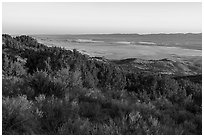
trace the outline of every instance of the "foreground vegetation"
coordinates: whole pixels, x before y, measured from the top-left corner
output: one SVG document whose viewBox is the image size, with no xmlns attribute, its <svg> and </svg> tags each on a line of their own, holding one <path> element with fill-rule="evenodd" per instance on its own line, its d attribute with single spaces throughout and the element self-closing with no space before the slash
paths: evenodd
<svg viewBox="0 0 204 137">
<path fill-rule="evenodd" d="M 2 77 L 2 129 L 3 134 L 63 134 L 67 135 L 72 134 L 164 134 L 202 134 L 202 87 L 201 89 L 202 81 L 201 76 L 187 76 L 183 77 L 163 75 L 149 72 L 133 71 L 126 70 L 118 65 L 116 65 L 112 62 L 101 60 L 84 55 L 75 50 L 71 51 L 56 47 L 48 47 L 39 43 L 33 38 L 26 36 L 19 36 L 14 38 L 8 35 L 3 35 L 2 54 L 2 64 L 3 68 Z"/>
</svg>

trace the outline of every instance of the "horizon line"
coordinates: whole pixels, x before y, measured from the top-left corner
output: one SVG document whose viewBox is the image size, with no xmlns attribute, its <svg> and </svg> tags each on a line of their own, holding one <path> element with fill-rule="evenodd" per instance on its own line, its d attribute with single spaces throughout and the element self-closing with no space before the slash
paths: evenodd
<svg viewBox="0 0 204 137">
<path fill-rule="evenodd" d="M 45 34 L 45 33 L 43 34 L 41 33 L 37 34 L 39 33 L 30 34 L 26 33 L 28 34 L 25 33 L 17 34 L 1 33 L 3 34 L 14 35 L 32 35 L 30 36 L 35 35 L 145 35 L 160 34 L 202 34 L 202 32 L 171 32 L 167 33 L 163 32 L 158 32 L 160 33 L 75 33 L 77 34 L 73 33 L 75 34 L 71 33 L 70 34 L 68 33 L 59 33 L 53 34 L 55 33 L 49 33 Z"/>
</svg>

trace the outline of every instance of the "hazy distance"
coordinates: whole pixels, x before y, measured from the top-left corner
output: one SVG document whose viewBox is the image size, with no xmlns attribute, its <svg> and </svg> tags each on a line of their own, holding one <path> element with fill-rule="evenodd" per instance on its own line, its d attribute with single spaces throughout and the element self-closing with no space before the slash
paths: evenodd
<svg viewBox="0 0 204 137">
<path fill-rule="evenodd" d="M 179 33 L 177 32 L 186 33 L 198 33 L 202 32 L 202 4 L 197 2 L 197 3 L 188 2 L 184 3 L 166 3 L 168 2 L 162 3 L 123 3 L 125 2 L 119 3 L 62 3 L 30 3 L 14 3 L 8 2 L 10 3 L 2 3 L 2 28 L 3 33 L 16 34 L 73 34 L 108 33 Z"/>
</svg>

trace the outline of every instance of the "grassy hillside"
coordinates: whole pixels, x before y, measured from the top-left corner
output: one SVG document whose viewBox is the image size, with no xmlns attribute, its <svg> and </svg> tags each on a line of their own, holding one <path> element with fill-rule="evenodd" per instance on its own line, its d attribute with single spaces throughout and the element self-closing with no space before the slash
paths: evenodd
<svg viewBox="0 0 204 137">
<path fill-rule="evenodd" d="M 72 51 L 57 47 L 47 47 L 46 45 L 40 44 L 34 39 L 28 36 L 21 36 L 13 37 L 4 34 L 2 37 L 2 128 L 2 134 L 15 134 L 60 135 L 75 135 L 89 134 L 100 135 L 104 134 L 108 135 L 115 134 L 131 135 L 144 134 L 177 134 L 175 135 L 184 134 L 202 134 L 202 80 L 200 76 L 186 76 L 184 77 L 178 76 L 176 72 L 173 76 L 159 73 L 160 71 L 137 69 L 131 65 L 127 67 L 121 66 L 125 63 L 139 63 L 137 59 L 115 62 L 101 58 L 95 58 L 84 55 L 76 50 Z M 157 63 L 169 63 L 169 61 L 163 60 L 156 62 L 157 69 L 161 69 Z M 148 64 L 148 67 L 153 67 L 153 64 Z"/>
</svg>

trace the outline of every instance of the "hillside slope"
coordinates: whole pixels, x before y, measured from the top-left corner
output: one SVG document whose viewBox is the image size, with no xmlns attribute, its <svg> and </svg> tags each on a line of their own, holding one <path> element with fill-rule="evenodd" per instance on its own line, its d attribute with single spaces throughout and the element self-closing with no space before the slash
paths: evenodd
<svg viewBox="0 0 204 137">
<path fill-rule="evenodd" d="M 162 74 L 175 75 L 182 75 L 180 76 L 189 75 L 198 75 L 202 73 L 202 70 L 201 61 L 182 60 L 178 60 L 176 61 L 167 59 L 155 60 L 145 60 L 134 58 L 128 58 L 130 59 L 118 60 L 111 61 L 122 67 L 125 69 L 131 69 L 137 71 L 143 71 Z"/>
<path fill-rule="evenodd" d="M 171 69 L 177 67 L 173 62 L 168 60 L 154 61 L 146 61 L 135 59 L 124 60 L 116 62 L 101 58 L 87 56 L 82 54 L 76 50 L 72 51 L 57 47 L 49 47 L 39 43 L 31 37 L 25 35 L 14 37 L 4 34 L 2 37 L 2 134 L 8 134 L 12 135 L 17 134 L 23 135 L 27 134 L 48 135 L 105 135 L 130 135 L 143 134 L 148 135 L 153 134 L 157 134 L 161 135 L 165 134 L 170 135 L 174 134 L 178 135 L 183 134 L 202 134 L 202 79 L 201 75 L 189 76 L 178 76 L 176 72 L 172 75 L 161 74 L 161 71 Z M 144 65 L 148 67 L 148 71 L 141 69 Z M 182 65 L 178 71 L 186 71 Z M 139 68 L 135 70 L 135 65 Z"/>
</svg>

